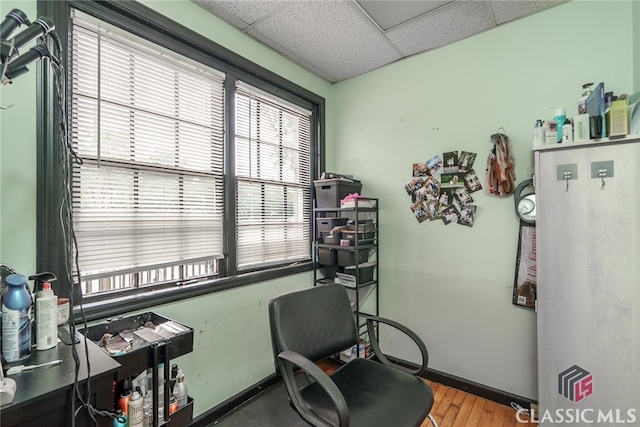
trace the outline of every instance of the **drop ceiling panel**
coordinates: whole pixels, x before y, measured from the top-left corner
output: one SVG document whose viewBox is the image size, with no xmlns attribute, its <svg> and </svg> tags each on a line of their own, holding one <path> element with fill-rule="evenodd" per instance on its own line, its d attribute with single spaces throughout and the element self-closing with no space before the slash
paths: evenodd
<svg viewBox="0 0 640 427">
<path fill-rule="evenodd" d="M 364 19 L 353 3 L 344 1 L 312 1 L 298 2 L 292 1 L 284 8 L 255 24 L 247 32 L 260 40 L 264 35 L 268 39 L 267 44 L 273 43 L 277 44 L 271 48 L 283 47 L 308 63 L 313 63 L 326 74 L 334 77 L 333 81 L 346 79 L 385 65 L 403 57 L 390 44 L 368 19 Z"/>
<path fill-rule="evenodd" d="M 493 26 L 493 22 L 484 2 L 466 1 L 452 3 L 424 16 L 385 33 L 389 40 L 406 56 L 429 50 L 449 44 L 486 30 Z"/>
<path fill-rule="evenodd" d="M 270 1 L 258 0 L 228 1 L 207 0 L 199 0 L 197 3 L 212 13 L 229 23 L 241 29 L 244 29 L 258 20 L 268 15 L 284 5 L 288 1 L 282 0 L 283 1 L 274 0 Z"/>
<path fill-rule="evenodd" d="M 407 0 L 358 0 L 357 2 L 376 23 L 385 31 L 422 15 L 446 4 L 453 0 L 438 1 L 434 0 L 425 1 Z"/>
</svg>

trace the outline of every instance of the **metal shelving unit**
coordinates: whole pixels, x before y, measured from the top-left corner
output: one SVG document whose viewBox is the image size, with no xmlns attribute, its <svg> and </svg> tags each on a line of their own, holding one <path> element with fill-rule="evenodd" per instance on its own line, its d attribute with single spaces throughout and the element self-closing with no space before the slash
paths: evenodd
<svg viewBox="0 0 640 427">
<path fill-rule="evenodd" d="M 379 284 L 378 275 L 379 267 L 378 198 L 360 198 L 353 201 L 353 206 L 345 207 L 332 207 L 314 208 L 314 286 L 337 282 L 343 284 L 348 291 L 353 304 L 354 315 L 359 318 L 361 313 L 378 316 L 379 310 Z M 326 244 L 328 228 L 335 224 L 338 227 L 342 227 L 330 241 Z M 358 322 L 360 329 L 360 337 L 367 342 L 365 322 Z M 371 311 L 363 311 L 363 301 L 373 296 L 376 300 L 365 305 Z M 340 241 L 349 241 L 351 246 L 342 246 Z M 356 277 L 354 281 L 343 280 L 350 276 Z"/>
</svg>

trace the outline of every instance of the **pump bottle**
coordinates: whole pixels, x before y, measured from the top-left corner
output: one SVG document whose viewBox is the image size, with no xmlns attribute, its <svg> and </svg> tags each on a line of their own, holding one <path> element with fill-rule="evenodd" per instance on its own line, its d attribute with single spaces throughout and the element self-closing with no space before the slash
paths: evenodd
<svg viewBox="0 0 640 427">
<path fill-rule="evenodd" d="M 36 298 L 36 350 L 46 350 L 56 347 L 57 343 L 57 297 L 54 293 L 49 282 L 43 283 L 43 290 L 39 292 Z"/>
<path fill-rule="evenodd" d="M 173 394 L 175 398 L 176 398 L 178 402 L 178 406 L 180 409 L 186 406 L 188 398 L 187 393 L 187 388 L 184 375 L 182 369 L 178 369 L 178 372 L 176 376 L 176 383 L 173 390 Z"/>
</svg>

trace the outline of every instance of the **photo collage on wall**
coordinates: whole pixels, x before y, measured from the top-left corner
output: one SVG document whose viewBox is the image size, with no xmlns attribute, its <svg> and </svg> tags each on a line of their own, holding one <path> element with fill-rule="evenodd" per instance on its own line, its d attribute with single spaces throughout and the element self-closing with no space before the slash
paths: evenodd
<svg viewBox="0 0 640 427">
<path fill-rule="evenodd" d="M 471 194 L 483 188 L 472 166 L 478 154 L 466 151 L 453 151 L 443 153 L 442 157 L 437 154 L 423 163 L 413 163 L 412 179 L 405 184 L 405 190 L 412 200 L 411 209 L 419 223 L 429 220 L 441 220 L 446 225 L 453 223 L 472 227 L 476 216 L 476 206 Z"/>
</svg>

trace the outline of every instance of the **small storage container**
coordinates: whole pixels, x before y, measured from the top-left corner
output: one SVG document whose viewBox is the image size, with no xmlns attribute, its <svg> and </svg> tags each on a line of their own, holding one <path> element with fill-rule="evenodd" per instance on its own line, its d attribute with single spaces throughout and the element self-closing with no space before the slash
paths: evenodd
<svg viewBox="0 0 640 427">
<path fill-rule="evenodd" d="M 358 245 L 366 245 L 373 244 L 375 237 L 375 233 L 357 233 L 354 231 L 351 232 L 347 231 L 342 233 L 342 239 L 350 240 L 351 244 L 349 245 L 354 246 L 356 238 L 358 239 Z"/>
<path fill-rule="evenodd" d="M 377 264 L 368 262 L 359 265 L 357 269 L 355 265 L 345 267 L 344 272 L 346 274 L 351 275 L 356 277 L 356 284 L 363 284 L 372 281 L 374 276 L 374 270 Z"/>
<path fill-rule="evenodd" d="M 340 232 L 332 234 L 331 234 L 327 232 L 322 232 L 323 243 L 325 244 L 334 245 L 339 245 L 341 237 L 341 233 Z"/>
<path fill-rule="evenodd" d="M 318 263 L 322 265 L 337 265 L 337 250 L 328 248 L 318 248 Z"/>
<path fill-rule="evenodd" d="M 370 232 L 374 230 L 375 226 L 373 220 L 362 220 L 362 219 L 358 221 L 357 227 L 359 232 Z M 347 225 L 347 230 L 352 231 L 356 231 L 356 224 L 354 220 L 349 220 L 346 225 Z"/>
<path fill-rule="evenodd" d="M 318 232 L 322 233 L 324 232 L 328 233 L 335 227 L 343 226 L 347 224 L 348 218 L 316 218 Z"/>
<path fill-rule="evenodd" d="M 362 263 L 368 261 L 369 253 L 369 249 L 358 249 L 357 251 L 353 249 L 338 249 L 338 257 L 337 261 L 338 265 L 344 267 Z"/>
<path fill-rule="evenodd" d="M 331 179 L 327 180 L 320 180 L 314 181 L 316 197 L 316 208 L 340 208 L 340 201 L 349 194 L 361 192 L 362 184 L 359 182 L 354 182 L 338 179 Z"/>
</svg>

